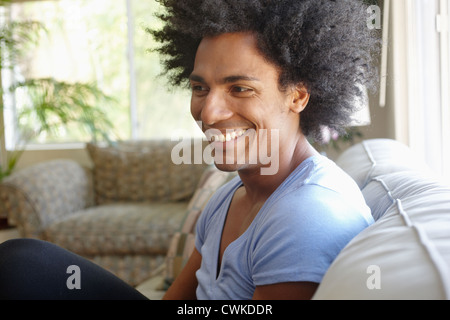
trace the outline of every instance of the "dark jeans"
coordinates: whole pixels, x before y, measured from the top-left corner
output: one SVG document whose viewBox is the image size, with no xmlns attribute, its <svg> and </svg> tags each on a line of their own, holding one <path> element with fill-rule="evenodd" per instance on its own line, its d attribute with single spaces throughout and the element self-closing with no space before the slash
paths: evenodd
<svg viewBox="0 0 450 320">
<path fill-rule="evenodd" d="M 117 277 L 94 263 L 82 257 L 51 243 L 33 239 L 17 239 L 7 241 L 0 245 L 0 299 L 78 300 L 147 300 L 144 296 L 134 288 Z"/>
</svg>

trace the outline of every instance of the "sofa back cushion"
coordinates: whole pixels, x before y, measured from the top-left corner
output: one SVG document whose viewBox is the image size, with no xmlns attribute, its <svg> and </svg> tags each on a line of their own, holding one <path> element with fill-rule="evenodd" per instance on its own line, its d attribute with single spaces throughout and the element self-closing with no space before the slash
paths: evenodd
<svg viewBox="0 0 450 320">
<path fill-rule="evenodd" d="M 389 139 L 374 139 L 365 141 L 351 147 L 341 154 L 335 162 L 353 178 L 361 189 L 362 189 L 370 182 L 372 178 L 384 174 L 408 170 L 412 170 L 430 172 L 423 160 L 418 157 L 405 145 L 397 141 Z"/>
<path fill-rule="evenodd" d="M 324 277 L 313 299 L 361 299 L 365 300 L 380 299 L 450 299 L 450 187 L 440 183 L 435 179 L 421 172 L 404 171 L 379 176 L 371 180 L 363 190 L 366 196 L 370 194 L 377 194 L 369 204 L 378 220 L 354 238 L 340 253 Z"/>
<path fill-rule="evenodd" d="M 180 201 L 189 199 L 193 194 L 201 176 L 207 164 L 175 164 L 171 157 L 173 148 L 181 142 L 168 140 L 149 140 L 147 141 L 134 141 L 120 142 L 116 145 L 104 147 L 93 144 L 88 144 L 87 149 L 93 162 L 94 184 L 96 203 L 101 204 L 120 202 L 166 201 Z M 194 143 L 187 148 L 194 148 Z"/>
</svg>

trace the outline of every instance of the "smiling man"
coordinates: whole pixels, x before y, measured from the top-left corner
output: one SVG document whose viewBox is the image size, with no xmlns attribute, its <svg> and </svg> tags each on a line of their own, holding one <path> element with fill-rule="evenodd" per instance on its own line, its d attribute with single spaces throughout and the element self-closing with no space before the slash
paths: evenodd
<svg viewBox="0 0 450 320">
<path fill-rule="evenodd" d="M 149 30 L 161 44 L 158 51 L 165 56 L 164 64 L 172 85 L 187 85 L 192 89 L 191 112 L 194 120 L 200 123 L 214 151 L 215 164 L 222 171 L 237 171 L 237 176 L 217 191 L 206 206 L 197 223 L 195 248 L 188 262 L 165 295 L 166 299 L 308 299 L 313 296 L 325 273 L 342 248 L 356 235 L 374 221 L 357 184 L 331 161 L 316 152 L 307 139 L 318 137 L 323 126 L 340 131 L 347 125 L 354 110 L 355 97 L 363 94 L 361 87 L 372 88 L 376 82 L 376 69 L 372 64 L 372 51 L 377 52 L 379 38 L 367 28 L 367 6 L 358 0 L 159 0 L 168 10 L 161 17 L 165 24 L 162 30 Z M 29 239 L 7 241 L 0 246 L 0 299 L 146 299 L 139 292 L 108 272 L 89 261 L 50 243 Z M 64 290 L 67 265 L 76 266 L 83 272 L 82 290 Z M 260 155 L 262 150 L 269 151 L 269 162 Z"/>
<path fill-rule="evenodd" d="M 215 152 L 215 165 L 222 171 L 237 171 L 238 176 L 219 190 L 211 199 L 198 221 L 196 247 L 184 269 L 167 292 L 165 299 L 311 299 L 328 268 L 342 248 L 356 235 L 374 221 L 356 184 L 330 160 L 319 154 L 308 142 L 308 137 L 318 137 L 323 126 L 342 132 L 354 111 L 354 98 L 362 94 L 360 85 L 370 87 L 376 79 L 376 70 L 371 64 L 371 50 L 377 51 L 377 38 L 366 27 L 366 8 L 360 0 L 320 1 L 297 0 L 269 1 L 216 0 L 176 1 L 161 1 L 168 13 L 161 16 L 166 26 L 161 30 L 150 32 L 163 44 L 158 50 L 165 55 L 166 70 L 174 85 L 188 84 L 192 90 L 191 111 L 193 117 L 202 127 Z M 270 150 L 271 158 L 277 160 L 276 170 L 268 174 L 261 174 L 272 164 L 254 156 L 261 149 Z"/>
<path fill-rule="evenodd" d="M 208 138 L 214 146 L 216 164 L 219 169 L 229 171 L 247 171 L 256 172 L 255 167 L 261 166 L 262 156 L 268 155 L 261 151 L 261 147 L 270 152 L 271 158 L 279 162 L 280 151 L 283 159 L 299 160 L 292 159 L 293 145 L 280 144 L 280 138 L 285 142 L 291 140 L 304 138 L 299 129 L 299 113 L 307 104 L 309 96 L 305 88 L 290 88 L 291 92 L 280 92 L 278 85 L 279 72 L 275 66 L 266 62 L 257 49 L 254 36 L 250 33 L 228 33 L 217 37 L 206 38 L 201 42 L 196 56 L 194 70 L 189 78 L 192 91 L 191 112 L 195 120 L 202 124 L 204 133 L 217 132 Z M 280 178 L 280 167 L 278 162 L 270 174 Z M 266 175 L 263 168 L 258 168 L 258 175 Z M 266 179 L 262 179 L 271 186 L 275 185 Z M 303 147 L 308 144 L 304 141 L 299 147 Z M 285 163 L 281 169 L 285 169 Z"/>
</svg>

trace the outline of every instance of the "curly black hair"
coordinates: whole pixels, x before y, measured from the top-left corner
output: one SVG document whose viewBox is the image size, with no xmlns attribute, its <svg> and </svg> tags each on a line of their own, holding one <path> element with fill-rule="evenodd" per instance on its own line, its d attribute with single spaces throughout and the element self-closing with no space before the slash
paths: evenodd
<svg viewBox="0 0 450 320">
<path fill-rule="evenodd" d="M 166 8 L 165 12 L 157 15 L 165 24 L 161 30 L 148 30 L 161 45 L 155 50 L 161 54 L 165 73 L 169 78 L 169 84 L 177 86 L 186 84 L 193 69 L 197 48 L 204 37 L 236 32 L 250 32 L 255 35 L 261 55 L 281 69 L 279 82 L 281 90 L 300 83 L 306 86 L 310 94 L 310 102 L 301 115 L 300 127 L 305 135 L 314 138 L 320 137 L 321 127 L 325 126 L 341 132 L 349 125 L 352 115 L 355 111 L 355 97 L 362 97 L 364 87 L 376 92 L 378 80 L 378 70 L 376 62 L 380 46 L 379 32 L 369 29 L 367 25 L 368 13 L 368 4 L 361 0 L 157 0 Z"/>
</svg>

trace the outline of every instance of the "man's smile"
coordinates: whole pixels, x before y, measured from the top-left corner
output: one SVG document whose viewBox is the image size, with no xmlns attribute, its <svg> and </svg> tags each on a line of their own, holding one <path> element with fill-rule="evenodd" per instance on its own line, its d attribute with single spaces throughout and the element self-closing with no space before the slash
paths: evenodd
<svg viewBox="0 0 450 320">
<path fill-rule="evenodd" d="M 209 129 L 204 132 L 208 141 L 213 142 L 229 142 L 233 140 L 235 140 L 242 136 L 246 133 L 248 129 L 226 129 L 225 131 L 217 129 Z"/>
</svg>

